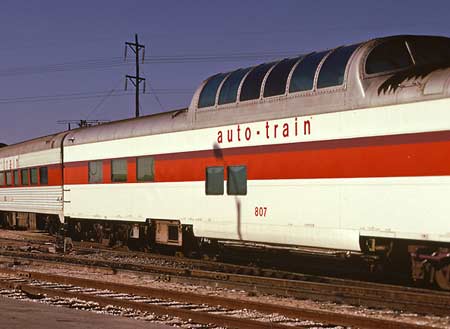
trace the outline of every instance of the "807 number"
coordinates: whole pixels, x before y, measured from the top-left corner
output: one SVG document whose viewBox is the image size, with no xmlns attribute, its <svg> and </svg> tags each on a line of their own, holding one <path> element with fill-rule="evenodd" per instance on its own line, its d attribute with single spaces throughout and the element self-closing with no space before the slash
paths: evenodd
<svg viewBox="0 0 450 329">
<path fill-rule="evenodd" d="M 266 217 L 267 211 L 267 207 L 255 207 L 255 213 L 254 211 L 255 217 Z"/>
</svg>

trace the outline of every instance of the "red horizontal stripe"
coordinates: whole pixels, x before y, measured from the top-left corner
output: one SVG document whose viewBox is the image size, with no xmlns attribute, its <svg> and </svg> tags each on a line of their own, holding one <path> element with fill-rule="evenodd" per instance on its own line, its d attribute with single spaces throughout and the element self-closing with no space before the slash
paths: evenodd
<svg viewBox="0 0 450 329">
<path fill-rule="evenodd" d="M 32 186 L 30 187 L 43 186 L 62 186 L 62 172 L 60 164 L 53 164 L 51 165 L 45 165 L 37 167 L 23 168 L 10 170 L 12 174 L 12 180 L 14 176 L 13 173 L 17 169 L 19 172 L 19 185 L 11 185 L 7 186 L 7 185 L 0 186 L 2 188 L 12 188 L 25 187 Z M 38 184 L 31 184 L 30 182 L 31 176 L 29 171 L 28 175 L 28 184 L 22 184 L 22 170 L 26 169 L 37 168 L 39 169 L 41 167 L 48 167 L 48 184 L 40 184 L 40 174 L 38 169 Z M 5 184 L 6 182 L 6 176 L 5 178 Z M 1 172 L 5 173 L 6 171 Z"/>
<path fill-rule="evenodd" d="M 188 153 L 181 153 L 155 156 L 155 182 L 201 181 L 205 179 L 205 167 L 212 166 L 247 165 L 248 179 L 299 179 L 332 178 L 381 177 L 427 176 L 450 175 L 450 136 L 449 132 L 394 136 L 387 136 L 335 141 L 303 143 L 263 146 L 233 149 L 225 149 L 219 156 L 215 156 L 213 151 L 191 152 L 192 157 L 187 157 Z M 71 173 L 70 166 L 66 166 L 66 172 L 67 184 L 87 184 L 87 162 L 75 164 L 78 168 Z M 135 173 L 134 158 L 129 158 L 128 163 L 130 182 L 135 182 Z M 108 168 L 109 160 L 104 160 L 104 183 L 110 182 Z M 396 141 L 402 142 L 395 145 L 389 142 Z"/>
<path fill-rule="evenodd" d="M 245 147 L 155 155 L 155 182 L 202 181 L 205 177 L 205 168 L 211 166 L 248 165 L 248 179 L 279 179 L 324 178 L 381 177 L 450 175 L 450 131 L 343 139 L 339 140 L 307 142 L 276 145 Z M 65 163 L 65 184 L 88 184 L 88 161 Z M 60 165 L 48 165 L 48 186 L 61 186 L 62 178 Z M 128 158 L 128 183 L 136 182 L 136 170 L 135 157 Z M 103 164 L 103 183 L 111 183 L 111 174 L 110 159 L 104 159 Z"/>
<path fill-rule="evenodd" d="M 156 175 L 158 181 L 191 181 L 204 180 L 205 174 L 205 167 L 216 165 L 226 166 L 239 164 L 248 166 L 248 179 L 298 179 L 333 178 L 384 177 L 419 176 L 431 176 L 450 175 L 450 142 L 437 142 L 431 143 L 360 147 L 341 149 L 275 152 L 264 154 L 254 154 L 226 156 L 222 160 L 210 157 L 193 161 L 188 159 L 172 160 L 162 160 L 157 162 Z"/>
</svg>

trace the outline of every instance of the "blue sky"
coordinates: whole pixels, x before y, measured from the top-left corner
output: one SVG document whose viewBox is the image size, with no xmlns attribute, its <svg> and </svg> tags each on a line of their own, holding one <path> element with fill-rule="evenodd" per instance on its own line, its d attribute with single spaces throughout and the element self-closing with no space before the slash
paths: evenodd
<svg viewBox="0 0 450 329">
<path fill-rule="evenodd" d="M 385 1 L 305 1 L 283 0 L 276 1 L 254 0 L 140 1 L 49 0 L 35 1 L 3 0 L 0 15 L 0 60 L 0 141 L 10 144 L 65 129 L 57 120 L 99 119 L 114 120 L 134 116 L 134 98 L 131 87 L 128 95 L 124 94 L 124 74 L 135 74 L 130 51 L 128 63 L 123 61 L 124 41 L 133 41 L 134 33 L 138 33 L 141 43 L 145 44 L 147 63 L 142 66 L 143 74 L 157 95 L 147 93 L 141 97 L 142 113 L 147 114 L 189 106 L 192 94 L 202 80 L 215 73 L 255 64 L 280 56 L 324 49 L 391 34 L 426 34 L 450 36 L 450 1 Z M 167 60 L 170 55 L 177 58 L 169 63 L 157 63 L 151 58 L 159 57 Z M 220 56 L 217 60 L 198 60 L 199 56 Z M 242 54 L 259 54 L 248 59 L 243 59 Z M 187 56 L 198 58 L 195 62 L 187 61 Z"/>
</svg>

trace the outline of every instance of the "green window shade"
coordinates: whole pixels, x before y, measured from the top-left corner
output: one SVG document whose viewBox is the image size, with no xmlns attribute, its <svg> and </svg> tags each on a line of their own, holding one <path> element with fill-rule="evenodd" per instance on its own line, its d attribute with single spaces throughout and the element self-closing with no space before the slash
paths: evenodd
<svg viewBox="0 0 450 329">
<path fill-rule="evenodd" d="M 153 157 L 143 157 L 141 158 L 137 158 L 137 180 L 140 181 L 154 181 L 154 161 Z"/>
<path fill-rule="evenodd" d="M 30 183 L 33 185 L 37 185 L 38 183 L 38 172 L 37 168 L 31 168 L 30 171 Z"/>
<path fill-rule="evenodd" d="M 102 183 L 103 181 L 103 163 L 100 159 L 99 161 L 92 161 L 88 163 L 88 168 L 89 172 L 88 175 L 89 183 Z"/>
<path fill-rule="evenodd" d="M 41 167 L 39 168 L 40 184 L 44 185 L 48 184 L 48 168 L 46 167 Z"/>
<path fill-rule="evenodd" d="M 219 166 L 214 166 L 216 167 L 207 167 L 206 170 L 206 177 L 205 190 L 207 195 L 223 195 L 224 193 L 224 168 Z"/>
<path fill-rule="evenodd" d="M 114 182 L 126 182 L 127 180 L 127 160 L 125 159 L 118 159 L 116 160 L 112 160 L 111 163 L 111 180 Z"/>
<path fill-rule="evenodd" d="M 21 181 L 22 185 L 27 185 L 29 184 L 29 180 L 28 169 L 22 169 L 21 172 Z"/>
<path fill-rule="evenodd" d="M 227 189 L 227 195 L 247 195 L 247 170 L 246 166 L 229 166 L 227 172 L 228 170 Z"/>
</svg>

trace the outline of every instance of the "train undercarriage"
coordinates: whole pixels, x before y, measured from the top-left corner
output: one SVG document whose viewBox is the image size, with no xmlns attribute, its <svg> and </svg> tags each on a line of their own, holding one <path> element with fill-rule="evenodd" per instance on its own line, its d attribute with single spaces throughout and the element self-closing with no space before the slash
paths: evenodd
<svg viewBox="0 0 450 329">
<path fill-rule="evenodd" d="M 33 213 L 23 212 L 0 212 L 0 228 L 23 230 L 37 230 L 46 231 L 52 234 L 56 234 L 60 227 L 60 222 L 58 216 L 54 215 Z"/>
<path fill-rule="evenodd" d="M 415 283 L 426 286 L 433 285 L 445 290 L 450 290 L 450 245 L 433 242 L 367 237 L 361 239 L 361 244 L 364 255 L 378 255 L 378 260 L 377 265 L 382 267 L 382 271 L 400 271 L 408 269 L 411 278 Z"/>
<path fill-rule="evenodd" d="M 137 250 L 176 254 L 188 257 L 199 257 L 215 259 L 222 247 L 227 246 L 238 249 L 262 252 L 269 251 L 273 253 L 288 251 L 292 254 L 298 254 L 314 256 L 349 258 L 359 257 L 368 265 L 371 272 L 382 273 L 392 273 L 407 272 L 413 282 L 421 286 L 435 286 L 445 290 L 450 290 L 450 245 L 429 242 L 371 237 L 360 237 L 361 253 L 347 251 L 281 246 L 274 246 L 257 243 L 243 243 L 239 241 L 220 241 L 212 239 L 195 237 L 192 225 L 182 225 L 178 220 L 164 220 L 150 219 L 145 222 L 107 221 L 96 221 L 81 219 L 65 218 L 65 224 L 60 223 L 58 216 L 52 215 L 17 212 L 0 212 L 0 228 L 27 230 L 42 230 L 54 235 L 59 234 L 70 238 L 75 241 L 90 241 L 109 246 L 125 246 L 132 250 Z"/>
</svg>

